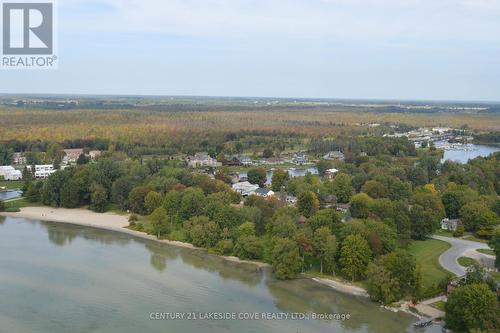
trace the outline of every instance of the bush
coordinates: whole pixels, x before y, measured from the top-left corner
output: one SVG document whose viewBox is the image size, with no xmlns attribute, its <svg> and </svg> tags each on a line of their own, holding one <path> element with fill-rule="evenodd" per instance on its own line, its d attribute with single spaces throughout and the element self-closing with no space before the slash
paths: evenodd
<svg viewBox="0 0 500 333">
<path fill-rule="evenodd" d="M 459 223 L 456 229 L 453 233 L 453 237 L 459 237 L 463 236 L 465 231 L 464 227 L 462 223 Z"/>
<path fill-rule="evenodd" d="M 135 226 L 136 224 L 139 220 L 138 216 L 136 214 L 132 214 L 132 216 L 131 214 L 128 220 L 129 222 L 129 226 Z"/>
<path fill-rule="evenodd" d="M 4 211 L 5 210 L 5 206 L 4 202 L 0 200 L 0 211 Z"/>
<path fill-rule="evenodd" d="M 233 248 L 233 241 L 229 239 L 230 240 L 222 240 L 218 242 L 215 248 L 215 253 L 221 255 L 228 255 L 232 254 Z"/>
<path fill-rule="evenodd" d="M 7 207 L 9 208 L 5 208 L 4 211 L 10 213 L 15 213 L 20 212 L 20 209 L 17 207 Z"/>
</svg>

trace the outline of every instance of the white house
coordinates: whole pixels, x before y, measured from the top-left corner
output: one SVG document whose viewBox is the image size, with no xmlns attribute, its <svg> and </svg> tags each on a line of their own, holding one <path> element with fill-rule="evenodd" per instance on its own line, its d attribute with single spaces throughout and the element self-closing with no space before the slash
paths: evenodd
<svg viewBox="0 0 500 333">
<path fill-rule="evenodd" d="M 215 158 L 210 157 L 207 152 L 200 152 L 202 153 L 197 153 L 193 156 L 188 156 L 186 160 L 187 163 L 189 167 L 194 168 L 211 167 L 215 168 L 222 165 L 222 164 L 218 162 Z"/>
<path fill-rule="evenodd" d="M 259 188 L 255 190 L 254 194 L 258 196 L 266 198 L 271 197 L 275 195 L 275 192 L 269 189 L 263 188 Z"/>
<path fill-rule="evenodd" d="M 340 151 L 332 151 L 323 156 L 323 159 L 328 160 L 337 160 L 342 161 L 345 159 L 345 155 Z"/>
<path fill-rule="evenodd" d="M 56 169 L 55 171 L 53 165 L 35 165 L 35 178 L 42 179 L 48 178 L 51 174 L 57 171 Z"/>
<path fill-rule="evenodd" d="M 247 181 L 243 182 L 240 182 L 232 185 L 233 190 L 239 193 L 244 197 L 255 194 L 256 190 L 260 188 L 258 187 L 260 186 L 252 184 Z"/>
<path fill-rule="evenodd" d="M 444 230 L 452 231 L 456 231 L 457 228 L 460 221 L 457 219 L 451 219 L 445 218 L 441 220 L 441 229 Z"/>
<path fill-rule="evenodd" d="M 22 178 L 22 172 L 13 168 L 12 166 L 0 166 L 0 176 L 9 181 L 21 180 Z"/>
<path fill-rule="evenodd" d="M 339 171 L 338 169 L 332 168 L 333 169 L 329 169 L 325 171 L 325 177 L 329 179 L 333 179 Z"/>
</svg>

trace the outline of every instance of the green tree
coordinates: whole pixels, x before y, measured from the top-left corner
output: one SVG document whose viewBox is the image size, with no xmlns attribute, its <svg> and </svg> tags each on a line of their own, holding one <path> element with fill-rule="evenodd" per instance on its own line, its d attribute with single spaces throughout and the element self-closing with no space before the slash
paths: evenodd
<svg viewBox="0 0 500 333">
<path fill-rule="evenodd" d="M 62 207 L 69 208 L 74 208 L 78 206 L 79 202 L 79 192 L 78 187 L 74 180 L 72 179 L 71 179 L 62 186 L 61 191 L 61 201 L 60 203 Z"/>
<path fill-rule="evenodd" d="M 383 184 L 382 183 L 375 180 L 370 180 L 365 183 L 362 188 L 362 192 L 366 193 L 367 194 L 372 198 L 376 199 L 381 198 L 383 198 L 387 196 L 387 191 Z"/>
<path fill-rule="evenodd" d="M 100 184 L 96 183 L 92 185 L 91 192 L 91 196 L 90 209 L 96 212 L 101 212 L 99 213 L 105 212 L 108 201 L 106 189 Z"/>
<path fill-rule="evenodd" d="M 495 267 L 498 269 L 500 269 L 500 229 L 497 229 L 493 235 L 493 236 L 489 242 L 488 245 L 492 248 L 495 253 L 496 257 L 495 263 Z"/>
<path fill-rule="evenodd" d="M 326 245 L 324 249 L 324 257 L 325 255 L 324 265 L 326 269 L 327 270 L 332 272 L 332 275 L 335 275 L 335 266 L 338 248 L 338 244 L 336 236 L 332 235 L 329 235 L 326 240 Z"/>
<path fill-rule="evenodd" d="M 319 175 L 321 176 L 325 176 L 326 171 L 331 168 L 332 168 L 332 162 L 327 160 L 319 160 L 321 161 L 317 162 L 316 166 L 318 170 Z"/>
<path fill-rule="evenodd" d="M 274 273 L 277 278 L 281 280 L 292 279 L 296 277 L 299 273 L 302 267 L 303 263 L 303 259 L 300 255 L 298 246 L 296 242 L 292 240 L 283 238 L 277 238 L 274 245 L 271 256 L 271 259 Z"/>
<path fill-rule="evenodd" d="M 129 206 L 132 212 L 142 215 L 146 214 L 145 202 L 145 198 L 149 192 L 150 192 L 148 188 L 144 186 L 140 186 L 133 188 L 131 192 L 130 191 L 128 200 Z"/>
<path fill-rule="evenodd" d="M 372 300 L 380 302 L 384 304 L 389 304 L 394 302 L 398 300 L 399 288 L 398 282 L 384 266 L 378 264 L 370 263 L 367 270 L 367 290 Z"/>
<path fill-rule="evenodd" d="M 57 170 L 56 166 L 60 166 L 60 165 L 65 154 L 63 147 L 59 144 L 57 143 L 53 143 L 48 146 L 46 154 L 46 162 L 49 163 L 54 164 L 54 166 Z"/>
<path fill-rule="evenodd" d="M 212 221 L 210 221 L 208 217 L 202 216 L 193 217 L 184 223 L 184 228 L 188 233 L 190 239 L 194 245 L 200 247 L 209 248 L 215 246 L 220 239 L 220 229 L 216 223 Z"/>
<path fill-rule="evenodd" d="M 337 198 L 337 201 L 341 203 L 348 203 L 351 199 L 352 194 L 354 190 L 352 184 L 352 178 L 347 174 L 340 172 L 336 176 L 332 183 L 333 192 Z"/>
<path fill-rule="evenodd" d="M 431 210 L 425 208 L 420 205 L 413 205 L 410 210 L 411 230 L 411 234 L 413 239 L 422 240 L 437 230 L 439 226 L 439 223 L 435 215 L 433 215 Z"/>
<path fill-rule="evenodd" d="M 451 292 L 445 305 L 445 318 L 446 326 L 451 329 L 458 332 L 468 332 L 473 329 L 486 330 L 493 330 L 500 329 L 500 312 L 495 293 L 491 291 L 486 284 L 470 284 L 455 289 Z"/>
<path fill-rule="evenodd" d="M 314 232 L 313 243 L 315 253 L 320 260 L 320 273 L 323 274 L 323 265 L 325 260 L 328 260 L 327 256 L 329 251 L 329 242 L 332 241 L 331 236 L 331 230 L 327 227 L 321 227 Z"/>
<path fill-rule="evenodd" d="M 313 232 L 322 227 L 328 227 L 333 233 L 335 226 L 341 224 L 341 218 L 337 212 L 333 209 L 320 209 L 314 216 L 310 217 L 307 221 L 307 226 L 309 226 Z"/>
<path fill-rule="evenodd" d="M 263 241 L 254 235 L 244 235 L 239 237 L 234 247 L 234 251 L 235 255 L 242 259 L 259 259 L 262 257 L 264 249 Z"/>
<path fill-rule="evenodd" d="M 150 191 L 146 196 L 144 200 L 145 209 L 147 214 L 150 214 L 155 210 L 161 206 L 163 198 L 162 197 L 160 193 L 154 191 Z"/>
<path fill-rule="evenodd" d="M 367 218 L 370 212 L 370 206 L 373 200 L 367 194 L 363 193 L 359 193 L 352 198 L 350 210 L 352 217 L 357 218 Z"/>
<path fill-rule="evenodd" d="M 272 182 L 272 190 L 276 192 L 280 191 L 284 187 L 289 176 L 287 171 L 282 169 L 277 169 L 273 171 Z"/>
<path fill-rule="evenodd" d="M 160 239 L 162 234 L 165 234 L 169 232 L 170 227 L 166 210 L 162 207 L 159 207 L 154 210 L 151 214 L 149 218 L 154 234 L 157 235 L 157 238 Z"/>
<path fill-rule="evenodd" d="M 311 191 L 304 191 L 306 192 L 302 192 L 298 195 L 297 202 L 297 207 L 300 213 L 304 215 L 306 217 L 310 217 L 312 216 L 319 210 L 320 204 L 316 194 Z"/>
<path fill-rule="evenodd" d="M 461 219 L 461 221 L 464 225 L 465 230 L 475 232 L 482 228 L 490 227 L 498 223 L 498 219 L 495 213 L 491 211 L 487 205 L 482 202 L 471 202 L 462 207 L 459 212 Z"/>
<path fill-rule="evenodd" d="M 353 281 L 365 277 L 366 270 L 372 255 L 368 242 L 361 236 L 357 235 L 348 235 L 342 243 L 340 261 L 342 273 L 348 277 Z"/>
<path fill-rule="evenodd" d="M 192 217 L 202 215 L 205 207 L 206 198 L 202 190 L 198 188 L 188 188 L 183 193 L 180 205 L 180 213 L 182 217 L 186 220 Z"/>
<path fill-rule="evenodd" d="M 248 180 L 251 184 L 256 184 L 260 186 L 260 187 L 264 187 L 265 184 L 267 180 L 267 174 L 265 169 L 260 167 L 258 168 L 253 168 L 249 170 L 247 174 Z"/>
</svg>

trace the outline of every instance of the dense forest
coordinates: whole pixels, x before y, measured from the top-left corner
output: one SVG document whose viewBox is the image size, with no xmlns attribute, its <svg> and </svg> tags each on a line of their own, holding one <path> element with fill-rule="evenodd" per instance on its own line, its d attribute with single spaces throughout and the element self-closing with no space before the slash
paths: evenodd
<svg viewBox="0 0 500 333">
<path fill-rule="evenodd" d="M 387 305 L 404 298 L 416 301 L 444 292 L 451 278 L 447 276 L 430 284 L 424 284 L 422 269 L 409 249 L 413 243 L 425 240 L 439 230 L 442 218 L 461 220 L 453 236 L 458 237 L 466 233 L 490 243 L 496 254 L 500 253 L 500 153 L 475 159 L 463 164 L 448 161 L 441 163 L 442 152 L 433 146 L 418 149 L 406 137 L 396 138 L 381 136 L 396 130 L 404 131 L 426 124 L 452 124 L 472 130 L 498 130 L 498 121 L 492 115 L 463 115 L 455 117 L 441 114 L 426 118 L 416 114 L 363 114 L 316 111 L 311 112 L 255 113 L 213 111 L 173 112 L 150 110 L 48 110 L 2 109 L 0 113 L 1 124 L 0 165 L 12 165 L 14 152 L 24 152 L 28 164 L 23 172 L 25 200 L 33 203 L 66 208 L 87 207 L 95 212 L 116 211 L 131 213 L 129 228 L 154 235 L 159 238 L 187 242 L 216 254 L 269 263 L 277 279 L 292 279 L 305 274 L 340 277 L 366 287 L 373 300 Z M 225 166 L 214 170 L 195 170 L 186 168 L 183 156 L 206 150 L 214 159 L 239 153 L 266 158 L 305 150 L 312 158 L 320 174 L 291 178 L 285 169 L 275 166 L 270 187 L 277 195 L 267 198 L 254 195 L 243 198 L 231 188 L 231 170 Z M 469 294 L 480 293 L 488 305 L 496 289 L 480 268 L 476 266 L 448 304 L 447 319 L 454 328 L 478 327 L 460 320 L 463 303 Z M 54 173 L 46 180 L 34 179 L 31 168 L 33 164 L 49 163 L 59 167 L 64 148 L 98 149 L 104 152 L 98 162 L 82 157 L 73 165 Z M 248 172 L 249 181 L 264 188 L 267 169 L 253 166 Z M 498 304 L 494 302 L 484 321 L 497 326 Z M 327 161 L 321 157 L 330 151 L 343 151 L 345 160 Z M 498 132 L 479 132 L 477 137 L 486 142 L 494 142 Z M 335 177 L 326 177 L 325 173 L 330 167 L 339 170 Z M 296 204 L 291 205 L 285 200 L 289 196 L 296 197 Z M 376 120 L 378 126 L 366 126 Z"/>
</svg>

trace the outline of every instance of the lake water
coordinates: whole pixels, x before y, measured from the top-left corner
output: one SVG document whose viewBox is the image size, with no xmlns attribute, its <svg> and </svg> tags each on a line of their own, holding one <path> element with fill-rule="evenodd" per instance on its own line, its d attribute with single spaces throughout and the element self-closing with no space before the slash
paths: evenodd
<svg viewBox="0 0 500 333">
<path fill-rule="evenodd" d="M 486 157 L 495 152 L 500 151 L 500 147 L 496 146 L 476 145 L 470 144 L 466 150 L 462 149 L 453 149 L 445 150 L 442 162 L 449 160 L 465 164 L 469 159 L 473 159 L 481 156 Z"/>
<path fill-rule="evenodd" d="M 291 168 L 287 170 L 290 178 L 302 177 L 309 173 L 316 175 L 319 173 L 317 167 L 310 167 L 308 168 Z M 266 176 L 266 184 L 271 184 L 272 182 L 273 171 L 272 170 L 268 170 Z M 239 175 L 240 178 L 246 178 L 247 176 L 247 172 L 240 172 Z"/>
<path fill-rule="evenodd" d="M 0 194 L 0 200 L 3 200 L 1 201 L 17 198 L 22 196 L 22 191 L 14 190 L 10 191 L 1 191 Z"/>
<path fill-rule="evenodd" d="M 416 331 L 411 324 L 416 320 L 408 315 L 389 312 L 364 299 L 342 294 L 308 280 L 278 281 L 251 265 L 243 265 L 229 262 L 201 251 L 177 248 L 118 233 L 83 227 L 0 217 L 0 331 L 12 333 L 23 332 L 77 333 L 90 332 L 132 333 L 141 332 L 271 332 L 276 333 L 315 332 L 355 332 L 396 333 Z M 155 312 L 196 313 L 203 312 L 260 313 L 337 313 L 350 314 L 351 318 L 344 321 L 296 320 L 150 320 L 150 314 Z M 426 332 L 439 332 L 439 327 L 430 327 Z"/>
</svg>

